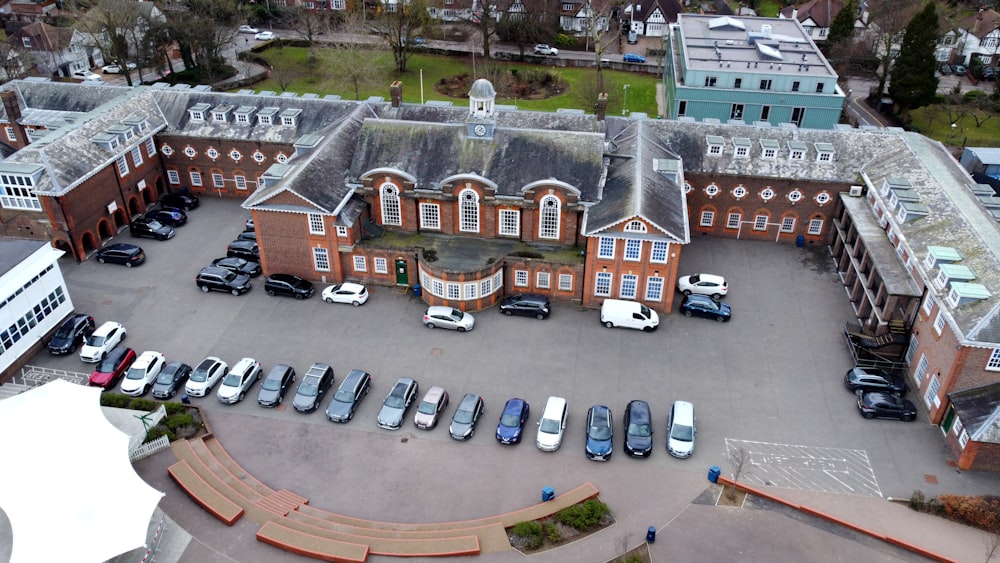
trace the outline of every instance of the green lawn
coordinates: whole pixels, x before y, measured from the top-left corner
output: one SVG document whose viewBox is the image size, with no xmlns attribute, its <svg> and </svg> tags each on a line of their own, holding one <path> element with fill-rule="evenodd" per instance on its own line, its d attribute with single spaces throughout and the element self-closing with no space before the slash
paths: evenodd
<svg viewBox="0 0 1000 563">
<path fill-rule="evenodd" d="M 911 111 L 909 128 L 950 146 L 1000 146 L 1000 116 L 993 114 L 989 114 L 984 110 L 978 110 L 979 120 L 982 125 L 977 126 L 976 119 L 970 115 L 963 115 L 955 120 L 956 127 L 952 128 L 946 111 L 939 105 L 931 105 Z M 954 109 L 952 115 L 958 116 L 960 112 Z M 986 116 L 990 116 L 987 120 L 983 121 Z"/>
<path fill-rule="evenodd" d="M 442 79 L 464 74 L 473 74 L 471 57 L 454 57 L 426 54 L 415 54 L 408 61 L 408 71 L 400 75 L 395 72 L 391 53 L 379 50 L 371 60 L 374 78 L 368 85 L 361 87 L 358 98 L 363 99 L 373 96 L 389 97 L 389 84 L 396 79 L 403 81 L 404 102 L 416 103 L 428 100 L 447 100 L 459 105 L 465 105 L 464 98 L 450 98 L 436 91 L 434 85 Z M 275 76 L 252 87 L 256 90 L 290 91 L 300 93 L 337 94 L 346 99 L 356 99 L 354 89 L 342 81 L 329 69 L 335 66 L 332 59 L 338 55 L 336 49 L 322 48 L 316 51 L 317 62 L 312 72 L 306 63 L 309 52 L 308 48 L 286 47 L 268 49 L 260 54 L 276 69 Z M 574 108 L 593 113 L 593 104 L 586 92 L 595 90 L 596 70 L 592 68 L 571 68 L 490 61 L 484 64 L 482 58 L 476 57 L 476 76 L 488 77 L 493 73 L 547 70 L 568 84 L 567 92 L 547 99 L 496 99 L 499 104 L 515 105 L 522 110 L 554 111 L 559 108 Z M 621 114 L 625 101 L 629 111 L 644 112 L 654 118 L 657 114 L 655 90 L 659 78 L 654 75 L 612 71 L 603 72 L 609 100 L 608 113 L 614 115 Z M 623 98 L 628 83 L 627 100 Z M 279 87 L 282 82 L 287 83 L 285 88 Z"/>
<path fill-rule="evenodd" d="M 777 17 L 780 10 L 783 4 L 776 0 L 761 0 L 757 9 L 758 16 L 769 17 Z"/>
</svg>

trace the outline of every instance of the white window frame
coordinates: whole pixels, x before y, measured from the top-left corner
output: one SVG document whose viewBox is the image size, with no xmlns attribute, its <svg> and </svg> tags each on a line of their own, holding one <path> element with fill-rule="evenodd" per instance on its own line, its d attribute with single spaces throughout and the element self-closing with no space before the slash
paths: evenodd
<svg viewBox="0 0 1000 563">
<path fill-rule="evenodd" d="M 619 298 L 633 300 L 636 298 L 638 285 L 638 275 L 632 274 L 623 274 L 621 278 L 621 285 L 619 294 Z"/>
<path fill-rule="evenodd" d="M 462 295 L 461 290 L 460 283 L 451 282 L 446 283 L 447 298 L 451 300 L 460 300 Z"/>
<path fill-rule="evenodd" d="M 498 229 L 499 236 L 520 236 L 520 210 L 514 209 L 500 209 L 498 215 L 499 222 Z"/>
<path fill-rule="evenodd" d="M 237 190 L 247 190 L 247 186 L 246 177 L 242 175 L 235 175 L 234 178 Z"/>
<path fill-rule="evenodd" d="M 130 172 L 127 162 L 123 154 L 116 159 L 116 164 L 118 172 L 121 177 L 127 176 Z"/>
<path fill-rule="evenodd" d="M 601 236 L 603 237 L 599 237 L 598 258 L 609 259 L 614 259 L 615 251 L 616 242 L 614 238 Z"/>
<path fill-rule="evenodd" d="M 935 373 L 931 378 L 924 396 L 924 400 L 925 404 L 928 408 L 932 408 L 932 405 L 937 406 L 940 402 L 938 395 L 941 387 L 939 377 Z"/>
<path fill-rule="evenodd" d="M 806 234 L 813 235 L 820 235 L 822 232 L 824 221 L 823 219 L 810 219 L 809 226 Z"/>
<path fill-rule="evenodd" d="M 33 190 L 34 184 L 33 179 L 28 176 L 13 174 L 2 174 L 0 182 L 0 207 L 11 209 L 19 209 L 35 211 L 40 211 L 42 208 L 41 204 Z"/>
<path fill-rule="evenodd" d="M 380 185 L 380 201 L 382 224 L 387 225 L 402 226 L 402 218 L 400 197 L 398 188 L 394 184 L 387 182 Z"/>
<path fill-rule="evenodd" d="M 561 291 L 568 292 L 572 291 L 573 287 L 573 274 L 559 274 L 558 281 L 558 290 Z"/>
<path fill-rule="evenodd" d="M 738 229 L 742 220 L 742 213 L 730 213 L 727 216 L 726 229 Z"/>
<path fill-rule="evenodd" d="M 665 263 L 668 261 L 669 247 L 669 243 L 665 241 L 653 241 L 649 261 L 652 263 Z"/>
<path fill-rule="evenodd" d="M 489 295 L 493 293 L 492 277 L 488 277 L 480 280 L 480 295 L 484 297 Z"/>
<path fill-rule="evenodd" d="M 431 203 L 419 203 L 420 210 L 421 228 L 426 229 L 440 230 L 440 208 L 439 204 Z"/>
<path fill-rule="evenodd" d="M 201 173 L 198 171 L 191 171 L 189 174 L 190 181 L 192 186 L 199 186 L 199 187 L 203 185 Z"/>
<path fill-rule="evenodd" d="M 517 287 L 528 287 L 528 270 L 515 270 L 514 275 L 514 285 Z"/>
<path fill-rule="evenodd" d="M 654 276 L 647 277 L 645 296 L 645 300 L 658 302 L 662 300 L 664 281 L 664 277 Z"/>
<path fill-rule="evenodd" d="M 365 256 L 361 255 L 353 255 L 353 270 L 356 272 L 367 272 L 367 261 Z"/>
<path fill-rule="evenodd" d="M 168 183 L 176 185 L 181 183 L 179 173 L 177 170 L 169 170 L 168 168 L 167 173 L 168 179 Z"/>
<path fill-rule="evenodd" d="M 140 145 L 135 145 L 131 150 L 133 163 L 137 168 L 143 164 L 144 160 L 142 156 L 141 149 Z"/>
<path fill-rule="evenodd" d="M 933 310 L 935 303 L 935 299 L 932 293 L 929 290 L 926 294 L 924 302 L 922 306 L 922 310 L 928 317 Z"/>
<path fill-rule="evenodd" d="M 795 231 L 796 217 L 785 217 L 782 219 L 781 232 L 784 233 L 791 233 Z"/>
<path fill-rule="evenodd" d="M 480 214 L 478 193 L 471 189 L 465 189 L 460 192 L 458 197 L 459 201 L 459 227 L 460 231 L 465 232 L 480 233 L 480 223 L 479 218 Z"/>
<path fill-rule="evenodd" d="M 714 221 L 715 211 L 702 211 L 700 219 L 699 226 L 704 227 L 711 227 L 714 225 Z"/>
<path fill-rule="evenodd" d="M 155 143 L 152 136 L 145 141 L 146 152 L 148 157 L 153 157 L 156 153 L 156 148 Z"/>
<path fill-rule="evenodd" d="M 1000 348 L 994 348 L 992 351 L 990 356 L 985 367 L 985 370 L 990 371 L 1000 371 Z"/>
<path fill-rule="evenodd" d="M 312 248 L 314 267 L 315 271 L 330 271 L 329 256 L 327 248 L 317 247 Z"/>
<path fill-rule="evenodd" d="M 599 296 L 610 297 L 612 288 L 612 274 L 609 272 L 596 272 L 595 278 L 594 293 L 595 296 Z"/>
<path fill-rule="evenodd" d="M 348 230 L 346 226 L 336 226 L 336 230 L 338 238 L 344 238 L 348 236 Z"/>
<path fill-rule="evenodd" d="M 473 300 L 477 298 L 477 294 L 476 292 L 478 285 L 477 283 L 463 283 L 463 290 L 464 300 Z"/>
<path fill-rule="evenodd" d="M 624 261 L 640 261 L 642 252 L 642 239 L 626 239 L 624 254 Z"/>
<path fill-rule="evenodd" d="M 754 219 L 753 230 L 758 231 L 762 231 L 766 230 L 768 222 L 769 217 L 766 215 L 757 215 Z"/>
<path fill-rule="evenodd" d="M 218 188 L 224 188 L 224 178 L 222 174 L 218 173 L 213 173 L 211 174 L 213 185 L 213 187 Z"/>
<path fill-rule="evenodd" d="M 439 297 L 444 297 L 444 284 L 442 280 L 436 279 L 432 279 L 431 282 L 432 294 Z"/>
<path fill-rule="evenodd" d="M 5 126 L 5 129 L 7 140 L 12 142 L 16 142 L 17 138 L 16 133 L 13 127 L 9 126 Z"/>
<path fill-rule="evenodd" d="M 938 336 L 940 336 L 946 323 L 946 318 L 943 311 L 940 310 L 935 318 L 933 326 L 934 330 Z"/>
<path fill-rule="evenodd" d="M 550 279 L 551 277 L 550 272 L 540 271 L 536 273 L 536 282 L 535 287 L 541 289 L 549 289 L 550 285 Z"/>
<path fill-rule="evenodd" d="M 921 385 L 929 366 L 929 363 L 927 359 L 925 354 L 921 354 L 921 356 L 916 369 L 914 373 L 914 377 L 918 387 Z"/>
<path fill-rule="evenodd" d="M 321 214 L 309 213 L 307 215 L 307 221 L 309 233 L 313 235 L 325 235 L 325 228 L 324 219 Z"/>
<path fill-rule="evenodd" d="M 540 239 L 560 239 L 561 217 L 561 203 L 559 199 L 551 194 L 542 198 L 539 207 L 539 226 L 538 235 Z"/>
<path fill-rule="evenodd" d="M 373 257 L 373 266 L 375 274 L 388 274 L 387 259 L 383 257 Z"/>
</svg>

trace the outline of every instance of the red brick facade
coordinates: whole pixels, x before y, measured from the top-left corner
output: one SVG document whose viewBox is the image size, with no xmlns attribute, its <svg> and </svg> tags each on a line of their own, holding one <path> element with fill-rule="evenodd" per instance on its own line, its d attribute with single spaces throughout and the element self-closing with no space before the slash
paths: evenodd
<svg viewBox="0 0 1000 563">
<path fill-rule="evenodd" d="M 172 190 L 188 187 L 193 193 L 211 193 L 219 196 L 245 198 L 256 189 L 259 177 L 273 164 L 286 162 L 295 152 L 295 148 L 289 145 L 237 140 L 202 139 L 184 136 L 160 135 L 158 141 L 166 173 Z"/>
</svg>

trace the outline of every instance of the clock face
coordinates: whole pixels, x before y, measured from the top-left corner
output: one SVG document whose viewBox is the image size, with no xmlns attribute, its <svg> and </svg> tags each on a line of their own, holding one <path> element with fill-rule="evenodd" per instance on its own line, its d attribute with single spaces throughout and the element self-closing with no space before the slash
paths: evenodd
<svg viewBox="0 0 1000 563">
<path fill-rule="evenodd" d="M 487 130 L 485 126 L 481 124 L 475 126 L 474 131 L 475 135 L 479 136 L 483 136 L 486 134 Z"/>
</svg>

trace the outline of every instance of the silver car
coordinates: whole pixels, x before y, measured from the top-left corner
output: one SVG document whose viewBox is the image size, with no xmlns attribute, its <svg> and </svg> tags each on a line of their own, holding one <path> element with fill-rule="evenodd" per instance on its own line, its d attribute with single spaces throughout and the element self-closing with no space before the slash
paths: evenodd
<svg viewBox="0 0 1000 563">
<path fill-rule="evenodd" d="M 377 417 L 377 423 L 379 427 L 390 430 L 396 430 L 400 428 L 408 408 L 415 398 L 418 391 L 418 383 L 411 378 L 403 377 L 398 380 L 386 397 Z"/>
<path fill-rule="evenodd" d="M 462 332 L 470 331 L 474 328 L 475 320 L 472 315 L 451 307 L 443 306 L 430 306 L 425 312 L 423 316 L 423 323 L 428 328 L 445 328 L 455 330 Z"/>
<path fill-rule="evenodd" d="M 427 430 L 435 427 L 441 414 L 447 406 L 449 401 L 449 396 L 445 389 L 439 386 L 432 386 L 425 395 L 419 405 L 417 411 L 414 417 L 414 424 L 418 429 Z"/>
</svg>

